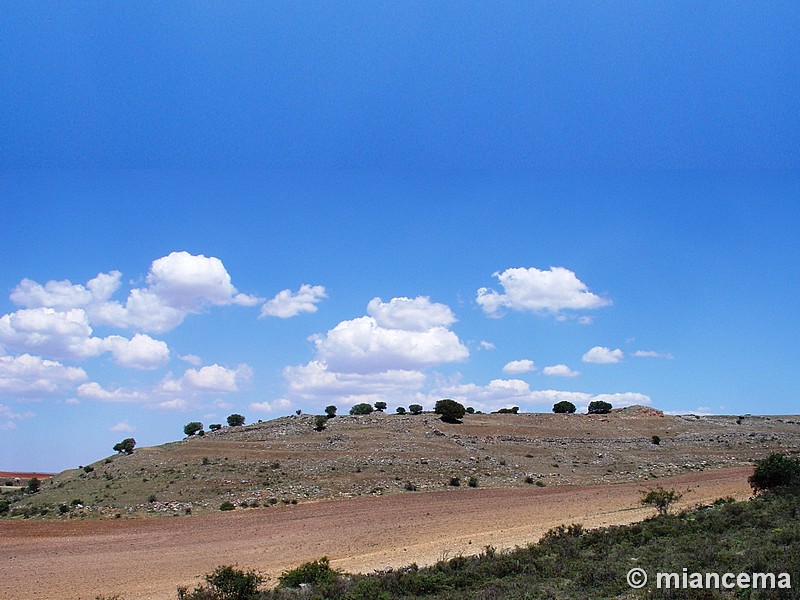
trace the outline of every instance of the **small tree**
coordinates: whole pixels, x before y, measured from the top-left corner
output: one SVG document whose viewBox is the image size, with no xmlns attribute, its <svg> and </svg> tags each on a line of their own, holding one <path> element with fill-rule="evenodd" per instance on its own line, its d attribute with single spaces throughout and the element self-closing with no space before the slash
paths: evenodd
<svg viewBox="0 0 800 600">
<path fill-rule="evenodd" d="M 245 571 L 239 570 L 231 566 L 220 566 L 213 573 L 205 577 L 207 583 L 216 593 L 215 597 L 225 600 L 249 600 L 256 597 L 259 585 L 263 582 L 263 577 L 252 571 Z"/>
<path fill-rule="evenodd" d="M 325 408 L 325 412 L 327 416 L 328 419 L 333 418 L 336 416 L 337 408 L 335 405 L 330 405 Z"/>
<path fill-rule="evenodd" d="M 27 483 L 27 492 L 31 493 L 35 493 L 39 491 L 41 484 L 40 480 L 36 477 L 32 477 Z"/>
<path fill-rule="evenodd" d="M 683 494 L 673 490 L 667 490 L 660 486 L 647 492 L 643 492 L 641 503 L 646 506 L 650 506 L 656 509 L 659 515 L 664 515 L 668 514 L 670 507 L 682 498 Z"/>
<path fill-rule="evenodd" d="M 747 479 L 754 492 L 758 493 L 777 488 L 795 485 L 800 485 L 800 460 L 791 458 L 783 454 L 773 453 L 766 458 L 759 460 L 756 465 L 754 473 Z"/>
<path fill-rule="evenodd" d="M 245 417 L 239 414 L 235 413 L 227 416 L 227 422 L 230 427 L 242 426 L 245 424 Z"/>
<path fill-rule="evenodd" d="M 122 441 L 114 445 L 113 448 L 114 451 L 120 453 L 124 453 L 128 455 L 132 454 L 136 444 L 135 438 L 127 438 Z"/>
<path fill-rule="evenodd" d="M 194 435 L 203 430 L 203 424 L 200 422 L 188 422 L 184 427 L 184 434 L 190 437 Z"/>
<path fill-rule="evenodd" d="M 651 439 L 652 444 L 656 445 L 660 445 L 661 438 L 657 435 L 653 435 Z"/>
<path fill-rule="evenodd" d="M 350 415 L 368 415 L 372 413 L 374 409 L 371 404 L 365 403 L 360 403 L 353 406 L 350 410 Z"/>
<path fill-rule="evenodd" d="M 220 424 L 214 423 L 216 424 L 210 424 L 209 427 L 210 431 L 214 432 L 215 431 L 219 431 L 222 427 L 222 425 Z"/>
<path fill-rule="evenodd" d="M 568 401 L 564 400 L 557 403 L 553 406 L 552 412 L 559 414 L 571 414 L 576 412 L 576 406 L 572 403 Z"/>
<path fill-rule="evenodd" d="M 376 411 L 382 412 L 386 410 L 387 406 L 387 403 L 383 401 L 378 401 L 374 403 L 374 407 Z"/>
<path fill-rule="evenodd" d="M 317 431 L 321 431 L 325 430 L 328 417 L 321 415 L 317 415 L 315 418 L 315 425 L 314 429 Z"/>
<path fill-rule="evenodd" d="M 466 411 L 463 405 L 451 399 L 444 399 L 437 401 L 434 410 L 435 413 L 441 415 L 441 420 L 448 423 L 460 423 L 460 419 L 464 417 Z"/>
<path fill-rule="evenodd" d="M 409 405 L 409 412 L 413 415 L 418 415 L 422 413 L 423 412 L 423 408 L 421 405 L 417 404 L 413 404 Z"/>
<path fill-rule="evenodd" d="M 609 403 L 604 401 L 591 401 L 588 407 L 588 414 L 606 414 L 610 412 L 613 406 Z"/>
<path fill-rule="evenodd" d="M 404 415 L 407 412 L 405 408 L 401 406 L 398 406 L 396 409 L 396 413 L 400 415 Z"/>
<path fill-rule="evenodd" d="M 282 588 L 298 588 L 302 585 L 313 585 L 319 587 L 329 586 L 339 578 L 340 572 L 330 567 L 329 558 L 325 556 L 315 561 L 308 562 L 294 569 L 282 573 L 278 580 L 278 586 Z"/>
<path fill-rule="evenodd" d="M 475 414 L 475 410 L 472 406 L 468 406 L 465 410 L 467 414 Z"/>
</svg>

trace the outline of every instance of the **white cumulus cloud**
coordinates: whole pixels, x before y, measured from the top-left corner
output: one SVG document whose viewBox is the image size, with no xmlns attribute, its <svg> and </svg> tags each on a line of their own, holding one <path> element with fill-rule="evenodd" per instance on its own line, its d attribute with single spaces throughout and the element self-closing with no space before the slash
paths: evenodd
<svg viewBox="0 0 800 600">
<path fill-rule="evenodd" d="M 129 340 L 120 336 L 108 336 L 104 341 L 114 357 L 116 363 L 121 366 L 145 370 L 157 369 L 168 362 L 170 353 L 167 344 L 161 340 L 156 340 L 145 334 L 136 334 Z"/>
<path fill-rule="evenodd" d="M 612 350 L 607 347 L 595 346 L 585 353 L 582 357 L 582 361 L 587 363 L 602 364 L 612 364 L 619 363 L 624 357 L 624 352 L 620 349 L 616 349 Z"/>
<path fill-rule="evenodd" d="M 577 377 L 581 373 L 573 370 L 565 364 L 558 364 L 556 365 L 544 367 L 543 374 L 548 376 L 569 377 Z"/>
<path fill-rule="evenodd" d="M 492 275 L 498 279 L 503 289 L 502 293 L 483 287 L 477 291 L 477 301 L 487 315 L 495 317 L 501 316 L 504 309 L 562 316 L 564 310 L 583 310 L 599 308 L 611 304 L 611 301 L 589 291 L 587 286 L 576 277 L 575 273 L 562 267 L 551 267 L 548 271 L 532 268 L 510 268 Z"/>
<path fill-rule="evenodd" d="M 389 302 L 385 303 L 378 297 L 372 299 L 367 306 L 367 312 L 369 316 L 373 317 L 378 326 L 387 329 L 421 332 L 440 327 L 447 328 L 457 320 L 448 306 L 440 303 L 432 303 L 428 297 L 419 296 L 412 299 L 404 297 L 393 298 Z"/>
<path fill-rule="evenodd" d="M 534 362 L 528 359 L 523 359 L 521 360 L 516 360 L 508 362 L 502 369 L 503 372 L 509 374 L 517 374 L 535 371 L 536 369 Z"/>
<path fill-rule="evenodd" d="M 251 380 L 252 370 L 247 364 L 241 364 L 235 369 L 229 369 L 217 364 L 213 364 L 199 369 L 187 369 L 181 381 L 181 387 L 192 390 L 208 392 L 234 392 L 239 390 L 239 384 Z"/>
<path fill-rule="evenodd" d="M 282 290 L 273 298 L 265 303 L 261 308 L 260 317 L 264 317 L 269 316 L 283 318 L 288 318 L 296 316 L 302 313 L 315 313 L 318 309 L 317 304 L 322 300 L 328 296 L 325 287 L 320 285 L 313 286 L 304 283 L 297 292 L 293 293 L 288 289 Z"/>
<path fill-rule="evenodd" d="M 105 351 L 102 338 L 92 337 L 93 331 L 89 323 L 87 314 L 83 309 L 75 308 L 63 311 L 42 307 L 23 309 L 0 317 L 0 344 L 9 349 L 24 352 L 30 352 L 56 358 L 85 358 L 99 355 Z"/>
<path fill-rule="evenodd" d="M 14 357 L 10 356 L 0 356 L 0 395 L 5 396 L 13 395 L 18 396 L 42 396 L 65 392 L 88 379 L 86 372 L 82 368 L 65 366 L 59 362 L 27 354 Z"/>
<path fill-rule="evenodd" d="M 249 408 L 254 411 L 268 413 L 283 411 L 289 410 L 292 406 L 291 402 L 284 398 L 277 399 L 272 402 L 267 401 L 250 403 Z"/>
<path fill-rule="evenodd" d="M 81 384 L 76 391 L 80 397 L 106 402 L 134 402 L 146 400 L 146 395 L 136 390 L 130 390 L 122 388 L 118 388 L 111 390 L 106 389 L 97 382 L 89 382 Z"/>
</svg>

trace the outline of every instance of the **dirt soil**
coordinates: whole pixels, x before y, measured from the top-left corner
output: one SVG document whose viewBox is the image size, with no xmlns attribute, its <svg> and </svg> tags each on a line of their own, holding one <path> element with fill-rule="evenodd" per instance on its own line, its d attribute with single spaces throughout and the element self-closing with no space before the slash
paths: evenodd
<svg viewBox="0 0 800 600">
<path fill-rule="evenodd" d="M 556 525 L 579 522 L 589 527 L 636 522 L 654 513 L 640 506 L 641 490 L 656 484 L 686 492 L 683 505 L 705 504 L 721 497 L 747 498 L 750 494 L 747 478 L 753 467 L 729 467 L 661 478 L 656 482 L 493 489 L 481 488 L 320 501 L 278 507 L 198 514 L 183 517 L 104 520 L 17 520 L 0 522 L 0 597 L 10 600 L 83 600 L 118 594 L 127 600 L 175 600 L 178 585 L 193 586 L 201 581 L 201 576 L 226 563 L 254 569 L 269 577 L 273 584 L 281 571 L 327 555 L 335 567 L 351 572 L 366 572 L 415 563 L 422 565 L 455 555 L 479 553 L 487 544 L 499 549 L 528 544 Z"/>
</svg>

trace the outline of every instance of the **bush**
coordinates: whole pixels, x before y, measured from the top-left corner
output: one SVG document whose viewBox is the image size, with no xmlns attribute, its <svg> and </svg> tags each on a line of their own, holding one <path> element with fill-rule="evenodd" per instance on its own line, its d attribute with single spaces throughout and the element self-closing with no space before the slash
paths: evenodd
<svg viewBox="0 0 800 600">
<path fill-rule="evenodd" d="M 321 431 L 325 430 L 328 417 L 321 415 L 317 415 L 315 418 L 315 425 L 314 429 L 317 431 Z"/>
<path fill-rule="evenodd" d="M 318 586 L 328 586 L 335 582 L 339 577 L 340 573 L 330 567 L 329 558 L 325 556 L 315 561 L 308 562 L 294 569 L 285 572 L 279 577 L 278 582 L 279 587 L 290 588 L 298 588 L 303 584 Z"/>
<path fill-rule="evenodd" d="M 653 435 L 651 439 L 652 444 L 656 445 L 660 445 L 661 438 L 657 435 Z"/>
<path fill-rule="evenodd" d="M 568 401 L 564 400 L 554 404 L 552 411 L 553 413 L 562 414 L 571 414 L 576 412 L 576 406 L 572 403 Z"/>
<path fill-rule="evenodd" d="M 387 407 L 387 403 L 382 401 L 379 401 L 374 403 L 374 407 L 376 411 L 383 412 Z"/>
<path fill-rule="evenodd" d="M 112 447 L 115 452 L 128 454 L 128 455 L 132 454 L 136 444 L 135 438 L 126 438 Z"/>
<path fill-rule="evenodd" d="M 336 416 L 337 408 L 335 405 L 330 405 L 325 408 L 325 412 L 328 418 L 333 418 Z"/>
<path fill-rule="evenodd" d="M 212 431 L 212 432 L 221 430 L 222 426 L 221 424 L 215 423 L 209 425 L 209 430 Z"/>
<path fill-rule="evenodd" d="M 606 414 L 611 412 L 612 406 L 610 403 L 603 401 L 591 401 L 588 407 L 588 414 Z"/>
<path fill-rule="evenodd" d="M 184 434 L 189 437 L 194 435 L 203 430 L 203 424 L 200 422 L 188 422 L 184 427 Z"/>
<path fill-rule="evenodd" d="M 460 419 L 464 417 L 465 413 L 465 409 L 463 405 L 451 399 L 443 399 L 436 402 L 434 410 L 435 413 L 441 415 L 441 420 L 448 423 L 460 423 Z"/>
<path fill-rule="evenodd" d="M 36 477 L 32 477 L 28 482 L 26 488 L 29 493 L 35 493 L 39 491 L 41 484 L 40 480 Z"/>
<path fill-rule="evenodd" d="M 519 410 L 519 407 L 515 406 L 514 407 L 508 408 L 502 408 L 495 412 L 498 414 L 517 414 Z"/>
<path fill-rule="evenodd" d="M 411 482 L 412 481 L 407 481 L 404 487 L 405 490 L 408 491 L 413 492 L 418 491 L 418 486 Z"/>
<path fill-rule="evenodd" d="M 660 515 L 664 515 L 668 514 L 670 507 L 682 498 L 682 494 L 672 490 L 667 490 L 660 486 L 643 494 L 641 503 L 646 506 L 651 506 L 657 510 Z"/>
<path fill-rule="evenodd" d="M 178 588 L 178 600 L 255 600 L 259 595 L 258 587 L 263 582 L 263 578 L 254 571 L 243 571 L 230 566 L 220 566 L 211 574 L 205 576 L 206 586 L 197 587 L 191 594 L 185 587 Z"/>
<path fill-rule="evenodd" d="M 475 414 L 475 409 L 472 407 L 470 406 L 465 408 L 465 410 L 467 414 Z"/>
<path fill-rule="evenodd" d="M 468 481 L 468 486 L 474 488 L 478 487 L 478 481 L 477 477 L 473 476 L 471 476 Z"/>
<path fill-rule="evenodd" d="M 754 473 L 747 479 L 755 494 L 776 488 L 800 484 L 800 461 L 778 453 L 774 453 L 767 457 L 757 462 Z"/>
<path fill-rule="evenodd" d="M 5 514 L 9 512 L 10 507 L 10 503 L 6 500 L 2 500 L 1 502 L 0 500 L 0 514 Z"/>
<path fill-rule="evenodd" d="M 234 504 L 229 501 L 225 501 L 220 505 L 219 510 L 222 511 L 227 511 L 234 510 L 235 508 Z"/>
<path fill-rule="evenodd" d="M 245 417 L 240 414 L 235 413 L 227 416 L 227 421 L 228 425 L 232 427 L 239 426 L 243 426 L 245 423 Z"/>
<path fill-rule="evenodd" d="M 372 413 L 374 409 L 371 404 L 365 403 L 360 403 L 353 406 L 350 410 L 350 415 L 368 415 Z"/>
<path fill-rule="evenodd" d="M 418 415 L 422 413 L 423 412 L 423 408 L 421 405 L 417 404 L 413 404 L 409 405 L 409 412 L 413 415 Z"/>
<path fill-rule="evenodd" d="M 90 466 L 86 465 L 88 466 L 84 466 L 83 469 L 84 473 L 90 473 L 94 471 L 94 468 Z"/>
<path fill-rule="evenodd" d="M 449 484 L 449 485 L 454 487 L 458 487 L 461 485 L 460 478 L 456 477 L 451 477 Z"/>
<path fill-rule="evenodd" d="M 404 415 L 406 413 L 406 409 L 404 407 L 400 406 L 399 405 L 396 409 L 396 413 L 400 415 Z"/>
</svg>

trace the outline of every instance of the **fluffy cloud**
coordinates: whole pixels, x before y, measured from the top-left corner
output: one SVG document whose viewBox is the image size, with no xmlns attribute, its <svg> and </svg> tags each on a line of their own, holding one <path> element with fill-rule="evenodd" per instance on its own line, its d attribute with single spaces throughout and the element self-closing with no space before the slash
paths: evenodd
<svg viewBox="0 0 800 600">
<path fill-rule="evenodd" d="M 85 358 L 98 355 L 105 351 L 103 340 L 92 336 L 92 331 L 87 314 L 83 309 L 76 308 L 61 312 L 51 308 L 31 308 L 0 316 L 0 344 L 9 349 L 25 352 L 31 352 L 57 358 Z"/>
<path fill-rule="evenodd" d="M 249 404 L 249 408 L 255 411 L 269 413 L 289 410 L 292 405 L 290 401 L 286 399 L 277 399 L 270 403 L 266 401 Z"/>
<path fill-rule="evenodd" d="M 39 396 L 50 395 L 66 391 L 83 382 L 88 378 L 84 370 L 76 367 L 69 367 L 55 361 L 45 359 L 27 354 L 14 357 L 8 356 L 0 356 L 0 395 L 7 396 Z"/>
<path fill-rule="evenodd" d="M 147 396 L 139 391 L 120 388 L 112 390 L 108 390 L 104 388 L 97 382 L 87 382 L 78 387 L 77 392 L 80 397 L 107 402 L 133 402 L 145 400 Z"/>
<path fill-rule="evenodd" d="M 577 377 L 580 373 L 571 369 L 571 368 L 564 364 L 555 365 L 544 367 L 543 371 L 544 375 L 550 376 L 569 377 Z"/>
<path fill-rule="evenodd" d="M 524 359 L 518 360 L 511 361 L 504 366 L 502 370 L 504 373 L 511 374 L 517 374 L 531 372 L 536 369 L 534 362 L 528 359 Z"/>
<path fill-rule="evenodd" d="M 170 352 L 166 343 L 152 338 L 144 334 L 136 334 L 129 340 L 120 336 L 109 336 L 104 341 L 114 357 L 116 363 L 121 366 L 145 370 L 151 370 L 161 367 L 169 361 Z"/>
<path fill-rule="evenodd" d="M 36 282 L 29 279 L 23 279 L 13 290 L 10 297 L 15 304 L 29 308 L 54 308 L 60 310 L 85 307 L 94 303 L 101 303 L 107 301 L 120 285 L 120 274 L 117 270 L 106 274 L 101 274 L 89 281 L 85 287 L 78 284 L 74 284 L 68 280 L 58 281 L 49 281 L 43 286 Z"/>
<path fill-rule="evenodd" d="M 352 402 L 398 399 L 407 400 L 425 384 L 425 374 L 419 371 L 397 369 L 374 373 L 332 372 L 323 361 L 311 361 L 307 365 L 291 366 L 284 369 L 284 375 L 290 396 L 312 401 L 325 402 L 335 399 Z"/>
<path fill-rule="evenodd" d="M 469 351 L 455 333 L 442 326 L 437 326 L 424 330 L 411 330 L 381 327 L 375 318 L 366 316 L 340 323 L 323 337 L 314 340 L 318 359 L 325 361 L 330 369 L 340 372 L 372 373 L 395 369 L 403 370 L 418 369 L 449 362 L 464 360 L 469 356 Z"/>
<path fill-rule="evenodd" d="M 618 363 L 623 359 L 624 355 L 623 351 L 619 349 L 612 350 L 607 347 L 597 346 L 592 348 L 582 356 L 582 361 L 587 363 L 602 364 L 613 364 Z"/>
<path fill-rule="evenodd" d="M 302 313 L 315 313 L 318 309 L 316 304 L 328 296 L 324 286 L 312 286 L 304 283 L 295 294 L 288 289 L 282 290 L 272 299 L 266 302 L 261 308 L 260 317 L 272 316 L 282 318 L 288 318 L 293 317 Z"/>
<path fill-rule="evenodd" d="M 451 398 L 457 401 L 483 411 L 490 411 L 513 405 L 530 404 L 532 392 L 528 383 L 517 379 L 496 379 L 483 386 L 472 383 L 465 384 L 457 383 L 447 383 L 434 386 L 428 395 L 430 404 L 443 397 Z"/>
<path fill-rule="evenodd" d="M 234 304 L 244 306 L 253 306 L 260 302 L 259 298 L 239 293 L 231 282 L 231 278 L 223 264 L 218 258 L 190 254 L 186 252 L 174 252 L 153 262 L 146 278 L 147 287 L 132 289 L 124 306 L 114 301 L 92 306 L 91 311 L 93 322 L 120 327 L 132 327 L 147 331 L 160 333 L 171 330 L 182 322 L 188 314 L 201 312 L 208 307 Z"/>
<path fill-rule="evenodd" d="M 510 268 L 500 273 L 494 273 L 503 289 L 503 293 L 481 287 L 477 293 L 477 301 L 487 315 L 495 317 L 502 315 L 503 309 L 522 311 L 529 311 L 539 314 L 551 314 L 562 317 L 564 310 L 582 310 L 598 308 L 609 305 L 611 301 L 591 293 L 586 285 L 578 279 L 573 272 L 561 267 L 552 267 L 546 271 L 530 268 Z"/>
<path fill-rule="evenodd" d="M 449 306 L 439 303 L 432 303 L 428 297 L 419 296 L 413 299 L 403 297 L 393 298 L 387 304 L 377 297 L 372 299 L 367 306 L 367 312 L 369 316 L 373 317 L 377 325 L 382 328 L 407 331 L 422 332 L 438 327 L 446 328 L 457 321 Z"/>
<path fill-rule="evenodd" d="M 181 388 L 197 391 L 210 392 L 237 392 L 241 383 L 249 381 L 252 377 L 252 369 L 244 363 L 232 370 L 215 364 L 196 369 L 187 369 L 181 381 Z"/>
</svg>

